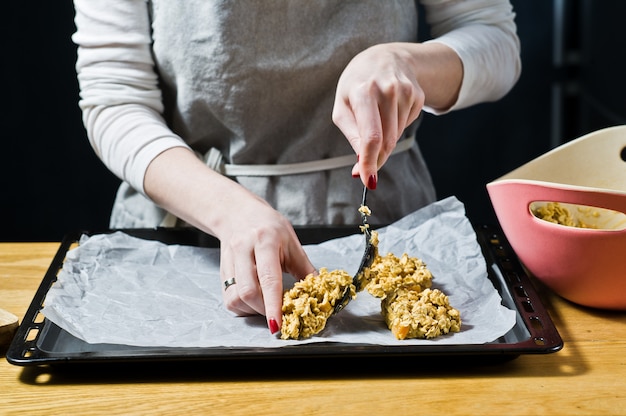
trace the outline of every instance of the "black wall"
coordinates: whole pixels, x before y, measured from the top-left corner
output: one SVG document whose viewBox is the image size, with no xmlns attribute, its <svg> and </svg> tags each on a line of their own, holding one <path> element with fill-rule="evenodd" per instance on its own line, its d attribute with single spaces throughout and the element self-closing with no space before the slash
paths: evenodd
<svg viewBox="0 0 626 416">
<path fill-rule="evenodd" d="M 77 104 L 77 82 L 74 68 L 75 50 L 70 38 L 74 30 L 72 2 L 68 0 L 56 1 L 39 0 L 32 2 L 15 1 L 4 2 L 1 22 L 3 103 L 0 119 L 2 123 L 0 157 L 0 217 L 4 222 L 0 229 L 0 241 L 59 240 L 70 230 L 81 228 L 101 229 L 108 225 L 108 216 L 118 181 L 95 156 L 86 138 Z"/>
<path fill-rule="evenodd" d="M 0 218 L 6 222 L 0 229 L 0 241 L 57 241 L 70 229 L 105 229 L 118 181 L 97 159 L 87 141 L 77 105 L 78 95 L 74 69 L 75 49 L 70 37 L 74 30 L 72 1 L 37 0 L 33 2 L 5 2 L 1 19 L 3 106 L 0 112 L 2 147 L 0 151 Z M 597 128 L 616 123 L 614 119 L 587 120 L 583 125 L 580 114 L 592 112 L 589 102 L 580 101 L 581 72 L 590 90 L 610 106 L 615 99 L 605 97 L 607 89 L 625 85 L 623 66 L 606 85 L 594 82 L 602 73 L 602 67 L 580 65 L 581 49 L 594 61 L 610 58 L 597 51 L 596 44 L 608 48 L 616 39 L 605 32 L 621 30 L 623 13 L 611 14 L 614 7 L 624 8 L 621 0 L 595 2 L 591 0 L 514 0 L 522 46 L 523 74 L 518 84 L 508 96 L 496 103 L 484 104 L 442 117 L 427 116 L 422 126 L 419 140 L 431 169 L 441 197 L 455 195 L 466 204 L 468 215 L 476 223 L 494 221 L 485 187 L 486 183 L 546 151 L 555 145 Z M 561 65 L 553 62 L 555 7 L 559 4 L 566 4 L 566 47 L 576 52 Z M 595 23 L 588 17 L 596 14 L 594 7 L 599 3 L 598 16 L 614 16 L 615 27 Z"/>
<path fill-rule="evenodd" d="M 624 16 L 626 16 L 626 2 L 622 0 L 603 1 L 585 0 L 581 2 L 579 14 L 580 30 L 580 52 L 578 104 L 578 126 L 580 131 L 591 131 L 600 127 L 609 125 L 626 124 L 626 29 L 624 23 Z"/>
</svg>

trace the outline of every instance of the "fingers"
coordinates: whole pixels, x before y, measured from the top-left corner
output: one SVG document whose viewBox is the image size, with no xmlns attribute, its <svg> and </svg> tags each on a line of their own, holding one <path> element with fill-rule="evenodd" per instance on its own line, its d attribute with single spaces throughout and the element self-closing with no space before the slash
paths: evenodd
<svg viewBox="0 0 626 416">
<path fill-rule="evenodd" d="M 261 314 L 265 315 L 268 323 L 268 327 L 272 333 L 277 331 L 280 327 L 282 322 L 282 303 L 283 295 L 282 268 L 279 249 L 272 243 L 265 242 L 256 246 L 255 251 L 256 273 L 256 278 L 261 292 L 261 296 L 256 296 L 249 300 L 260 301 L 263 303 L 257 306 L 257 311 Z M 246 297 L 245 302 L 249 301 Z"/>
<path fill-rule="evenodd" d="M 336 101 L 333 114 L 335 123 L 346 137 L 355 151 L 358 155 L 358 162 L 352 172 L 353 176 L 360 176 L 364 185 L 371 189 L 375 189 L 377 181 L 377 172 L 386 162 L 394 149 L 405 128 L 417 118 L 414 109 L 419 107 L 405 99 L 401 99 L 402 95 L 397 93 L 397 86 L 391 85 L 383 89 L 377 84 L 361 90 L 357 89 L 349 99 Z"/>
<path fill-rule="evenodd" d="M 358 156 L 358 161 L 352 171 L 352 177 L 360 177 L 363 184 L 371 189 L 375 189 L 377 181 L 378 161 L 383 146 L 384 134 L 378 106 L 368 93 L 359 98 L 358 94 L 350 98 L 337 97 L 333 110 L 333 121 L 345 136 Z"/>
<path fill-rule="evenodd" d="M 332 115 L 333 121 L 347 138 L 358 157 L 358 162 L 352 170 L 352 176 L 360 176 L 363 183 L 371 189 L 376 188 L 377 172 L 388 159 L 405 129 L 418 118 L 425 101 L 424 91 L 418 83 L 413 66 L 405 53 L 396 53 L 394 46 L 381 45 L 366 50 L 354 58 L 348 65 L 339 79 Z"/>
<path fill-rule="evenodd" d="M 252 315 L 258 312 L 242 300 L 240 293 L 240 289 L 247 294 L 246 285 L 249 289 L 250 284 L 246 277 L 246 273 L 236 274 L 235 267 L 235 261 L 232 255 L 233 251 L 224 244 L 220 250 L 220 271 L 224 303 L 227 309 L 240 316 Z M 234 279 L 235 283 L 226 287 L 225 282 L 230 279 Z"/>
<path fill-rule="evenodd" d="M 230 242 L 222 244 L 221 272 L 223 296 L 226 307 L 237 315 L 245 315 L 260 314 L 265 315 L 271 333 L 276 333 L 282 325 L 283 271 L 290 273 L 295 277 L 299 279 L 315 271 L 290 225 L 279 232 L 272 230 L 266 230 L 262 233 L 256 233 L 254 239 L 242 239 L 234 238 Z M 224 285 L 227 280 L 234 276 L 237 284 L 231 285 Z"/>
</svg>

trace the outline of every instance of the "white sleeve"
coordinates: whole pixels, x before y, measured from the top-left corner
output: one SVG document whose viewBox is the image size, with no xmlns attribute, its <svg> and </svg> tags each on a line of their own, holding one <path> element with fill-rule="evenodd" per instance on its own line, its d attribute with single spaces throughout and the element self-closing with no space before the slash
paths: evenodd
<svg viewBox="0 0 626 416">
<path fill-rule="evenodd" d="M 78 57 L 76 65 L 80 90 L 79 106 L 83 112 L 83 120 L 89 140 L 96 153 L 106 166 L 116 175 L 144 194 L 143 182 L 146 169 L 153 158 L 168 148 L 187 145 L 168 128 L 162 117 L 163 105 L 150 49 L 151 41 L 148 8 L 146 0 L 74 0 L 76 30 L 72 39 L 78 46 Z"/>
<path fill-rule="evenodd" d="M 433 39 L 428 41 L 446 44 L 458 53 L 463 64 L 464 74 L 459 96 L 456 102 L 447 112 L 467 107 L 478 103 L 498 100 L 511 90 L 519 78 L 521 71 L 520 42 L 516 32 L 515 14 L 509 0 L 421 0 L 426 12 L 426 20 L 431 28 Z M 425 111 L 435 114 L 445 113 L 425 107 Z"/>
</svg>

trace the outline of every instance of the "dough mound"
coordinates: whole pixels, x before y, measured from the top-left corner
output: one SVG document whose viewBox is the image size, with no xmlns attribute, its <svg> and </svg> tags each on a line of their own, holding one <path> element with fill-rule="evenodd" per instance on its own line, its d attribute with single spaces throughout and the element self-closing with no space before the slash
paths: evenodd
<svg viewBox="0 0 626 416">
<path fill-rule="evenodd" d="M 389 294 L 403 288 L 418 291 L 431 287 L 433 278 L 432 274 L 423 261 L 414 257 L 410 257 L 405 253 L 399 258 L 392 253 L 388 253 L 385 257 L 377 256 L 370 269 L 369 278 L 369 282 L 366 289 L 371 295 L 383 299 Z"/>
<path fill-rule="evenodd" d="M 308 338 L 318 333 L 324 329 L 328 319 L 332 314 L 337 303 L 348 289 L 353 300 L 356 296 L 356 292 L 352 277 L 346 271 L 340 270 L 329 271 L 325 268 L 320 268 L 318 275 L 310 274 L 300 281 L 295 283 L 294 287 L 284 293 L 282 310 L 283 314 L 281 333 L 281 339 L 299 339 Z"/>
<path fill-rule="evenodd" d="M 386 324 L 397 339 L 418 338 L 434 338 L 452 332 L 459 332 L 461 327 L 460 311 L 451 307 L 447 296 L 438 289 L 426 289 L 420 292 L 408 289 L 400 289 L 391 294 L 381 301 L 382 311 Z"/>
</svg>

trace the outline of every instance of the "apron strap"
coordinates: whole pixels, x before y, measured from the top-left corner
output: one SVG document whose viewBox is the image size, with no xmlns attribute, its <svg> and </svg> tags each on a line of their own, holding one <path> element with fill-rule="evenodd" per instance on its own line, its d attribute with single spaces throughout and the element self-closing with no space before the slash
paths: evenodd
<svg viewBox="0 0 626 416">
<path fill-rule="evenodd" d="M 283 164 L 252 164 L 248 165 L 228 164 L 224 163 L 222 154 L 216 148 L 211 148 L 203 157 L 204 162 L 212 169 L 226 176 L 232 177 L 243 176 L 273 176 L 290 175 L 329 170 L 350 166 L 357 162 L 355 160 L 355 155 L 348 155 L 306 162 Z M 415 134 L 411 135 L 397 144 L 391 155 L 409 150 L 415 144 Z"/>
</svg>

